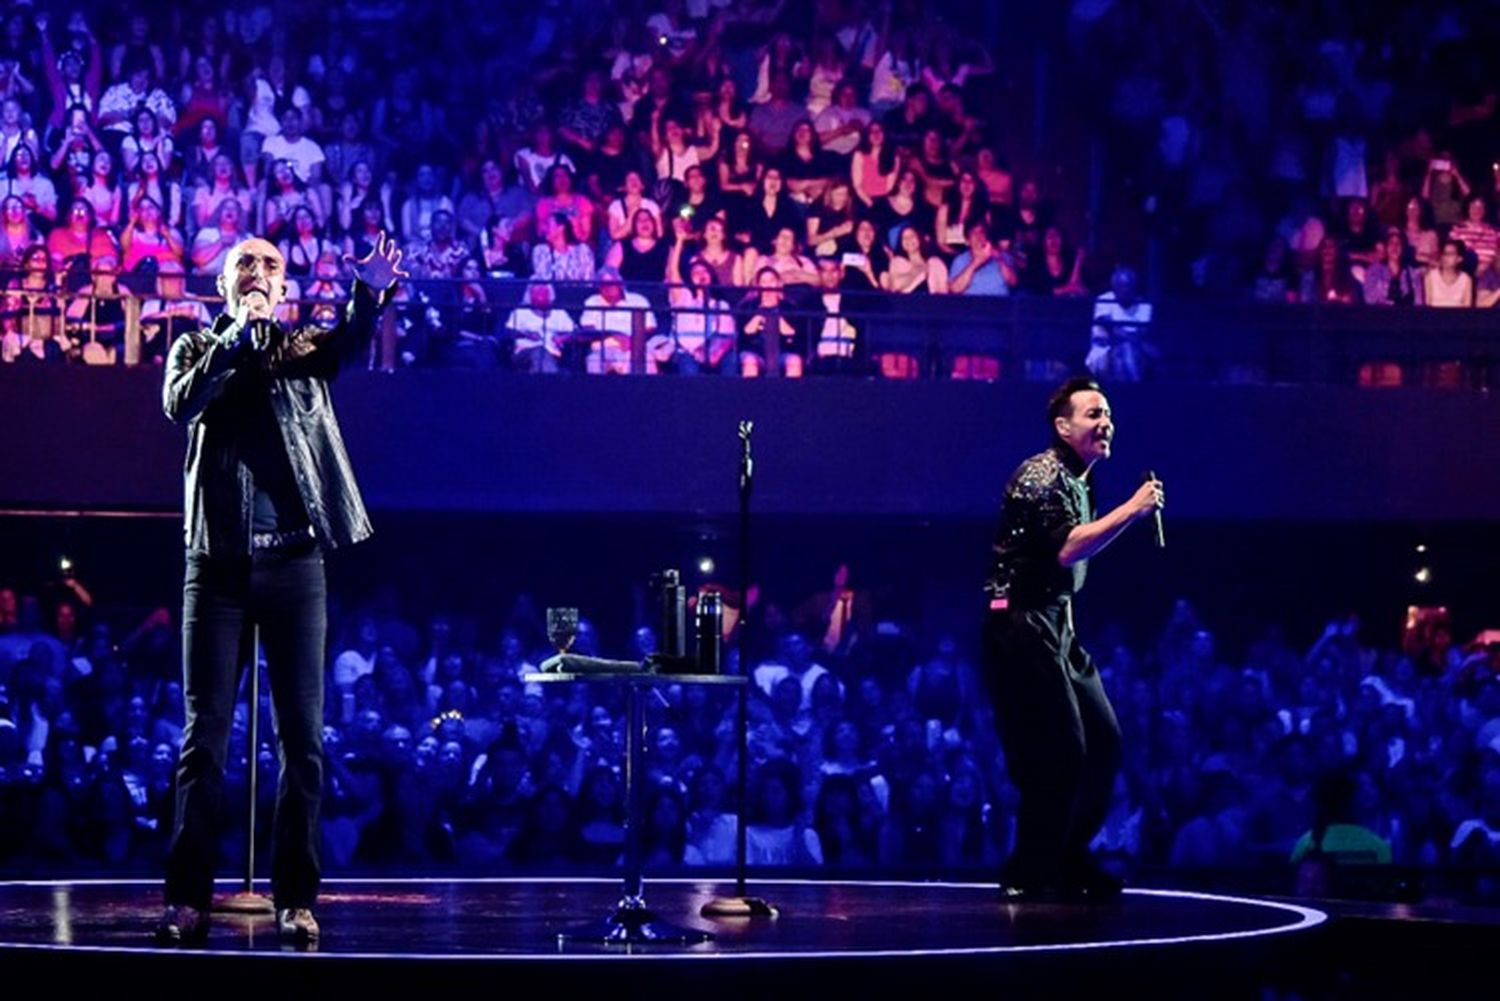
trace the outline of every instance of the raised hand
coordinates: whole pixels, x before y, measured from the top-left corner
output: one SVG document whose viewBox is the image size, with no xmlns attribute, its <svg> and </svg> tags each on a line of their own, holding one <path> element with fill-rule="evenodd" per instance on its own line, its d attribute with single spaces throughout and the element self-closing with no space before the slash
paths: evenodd
<svg viewBox="0 0 1500 1001">
<path fill-rule="evenodd" d="M 377 237 L 371 252 L 361 259 L 346 255 L 345 261 L 352 269 L 355 276 L 364 284 L 377 291 L 383 291 L 395 284 L 398 279 L 409 277 L 409 272 L 400 267 L 403 254 L 394 240 L 383 231 Z"/>
</svg>

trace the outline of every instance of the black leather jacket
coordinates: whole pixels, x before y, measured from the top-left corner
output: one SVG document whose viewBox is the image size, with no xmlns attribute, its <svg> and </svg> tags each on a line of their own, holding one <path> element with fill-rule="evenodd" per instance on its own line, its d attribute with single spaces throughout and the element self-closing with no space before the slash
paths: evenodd
<svg viewBox="0 0 1500 1001">
<path fill-rule="evenodd" d="M 248 423 L 246 391 L 260 368 L 268 378 L 253 383 L 269 387 L 271 405 L 297 486 L 318 541 L 325 550 L 353 544 L 373 533 L 332 407 L 328 384 L 345 361 L 369 347 L 376 316 L 391 292 L 377 293 L 356 280 L 346 312 L 331 331 L 308 325 L 288 332 L 277 327 L 270 349 L 260 353 L 238 343 L 238 332 L 229 316 L 221 316 L 210 328 L 185 334 L 172 345 L 166 364 L 162 406 L 170 421 L 187 425 L 184 530 L 187 552 L 212 555 L 247 555 L 251 550 L 253 484 L 241 453 L 240 432 Z"/>
</svg>

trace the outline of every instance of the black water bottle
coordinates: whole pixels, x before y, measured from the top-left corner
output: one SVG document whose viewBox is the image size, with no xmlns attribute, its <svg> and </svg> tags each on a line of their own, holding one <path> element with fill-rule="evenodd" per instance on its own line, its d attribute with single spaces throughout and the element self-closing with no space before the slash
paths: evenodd
<svg viewBox="0 0 1500 1001">
<path fill-rule="evenodd" d="M 699 594 L 695 618 L 697 671 L 701 674 L 715 675 L 721 672 L 723 637 L 722 629 L 723 619 L 722 596 L 717 592 L 708 592 Z"/>
<path fill-rule="evenodd" d="M 661 612 L 661 624 L 659 648 L 665 657 L 680 659 L 686 657 L 686 594 L 681 582 L 680 572 L 676 569 L 666 569 L 658 575 L 658 596 Z"/>
</svg>

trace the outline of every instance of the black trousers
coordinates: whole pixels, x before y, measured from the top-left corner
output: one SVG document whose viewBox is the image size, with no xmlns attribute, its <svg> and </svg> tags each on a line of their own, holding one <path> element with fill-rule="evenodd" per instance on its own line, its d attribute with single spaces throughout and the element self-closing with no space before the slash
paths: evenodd
<svg viewBox="0 0 1500 1001">
<path fill-rule="evenodd" d="M 1121 754 L 1120 728 L 1092 658 L 1076 641 L 1067 604 L 1040 609 L 990 610 L 984 632 L 984 677 L 994 705 L 1008 772 L 1020 792 L 1015 849 L 1005 868 L 1004 880 L 1017 885 L 1052 885 L 1067 881 L 1088 858 L 1088 846 L 1106 818 Z"/>
<path fill-rule="evenodd" d="M 211 902 L 214 875 L 218 866 L 225 766 L 236 695 L 241 676 L 243 642 L 251 626 L 258 625 L 267 664 L 280 767 L 273 831 L 272 888 L 276 907 L 310 907 L 315 900 L 321 879 L 319 809 L 325 773 L 322 736 L 326 623 L 326 585 L 322 552 L 310 542 L 297 548 L 257 552 L 253 557 L 213 558 L 189 553 L 185 574 L 183 628 L 186 722 L 176 788 L 176 820 L 168 853 L 165 894 L 168 903 L 206 909 Z"/>
</svg>

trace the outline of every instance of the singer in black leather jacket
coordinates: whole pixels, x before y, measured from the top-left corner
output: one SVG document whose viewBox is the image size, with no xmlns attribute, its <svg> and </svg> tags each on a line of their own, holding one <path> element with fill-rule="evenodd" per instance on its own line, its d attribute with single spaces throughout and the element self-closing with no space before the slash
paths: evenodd
<svg viewBox="0 0 1500 1001">
<path fill-rule="evenodd" d="M 1120 729 L 1092 658 L 1076 640 L 1072 598 L 1084 583 L 1086 562 L 1134 522 L 1152 514 L 1165 502 L 1161 483 L 1151 477 L 1128 501 L 1097 519 L 1089 475 L 1095 463 L 1111 455 L 1115 427 L 1108 402 L 1093 379 L 1074 379 L 1060 387 L 1048 404 L 1054 438 L 1050 448 L 1024 461 L 1007 482 L 994 547 L 995 559 L 986 586 L 989 604 L 984 633 L 984 679 L 994 705 L 1008 771 L 1020 794 L 1015 849 L 1001 872 L 1002 899 L 1012 902 L 1039 900 L 1105 901 L 1119 895 L 1121 883 L 1094 863 L 1088 848 L 1107 814 L 1120 757 Z"/>
<path fill-rule="evenodd" d="M 170 420 L 187 425 L 185 524 L 186 557 L 182 623 L 186 722 L 176 778 L 175 820 L 166 862 L 165 909 L 155 933 L 163 943 L 202 943 L 207 933 L 218 853 L 228 744 L 247 636 L 258 634 L 270 683 L 280 762 L 272 842 L 271 884 L 280 934 L 304 946 L 320 937 L 313 911 L 321 882 L 319 813 L 324 779 L 322 735 L 327 618 L 324 552 L 367 538 L 371 531 L 333 412 L 327 385 L 345 359 L 368 347 L 377 313 L 401 276 L 399 249 L 382 235 L 369 255 L 351 263 L 356 279 L 348 311 L 332 331 L 310 325 L 286 330 L 274 318 L 285 294 L 285 260 L 274 245 L 256 238 L 232 248 L 219 281 L 226 312 L 211 328 L 184 335 L 169 350 L 162 406 Z"/>
</svg>

